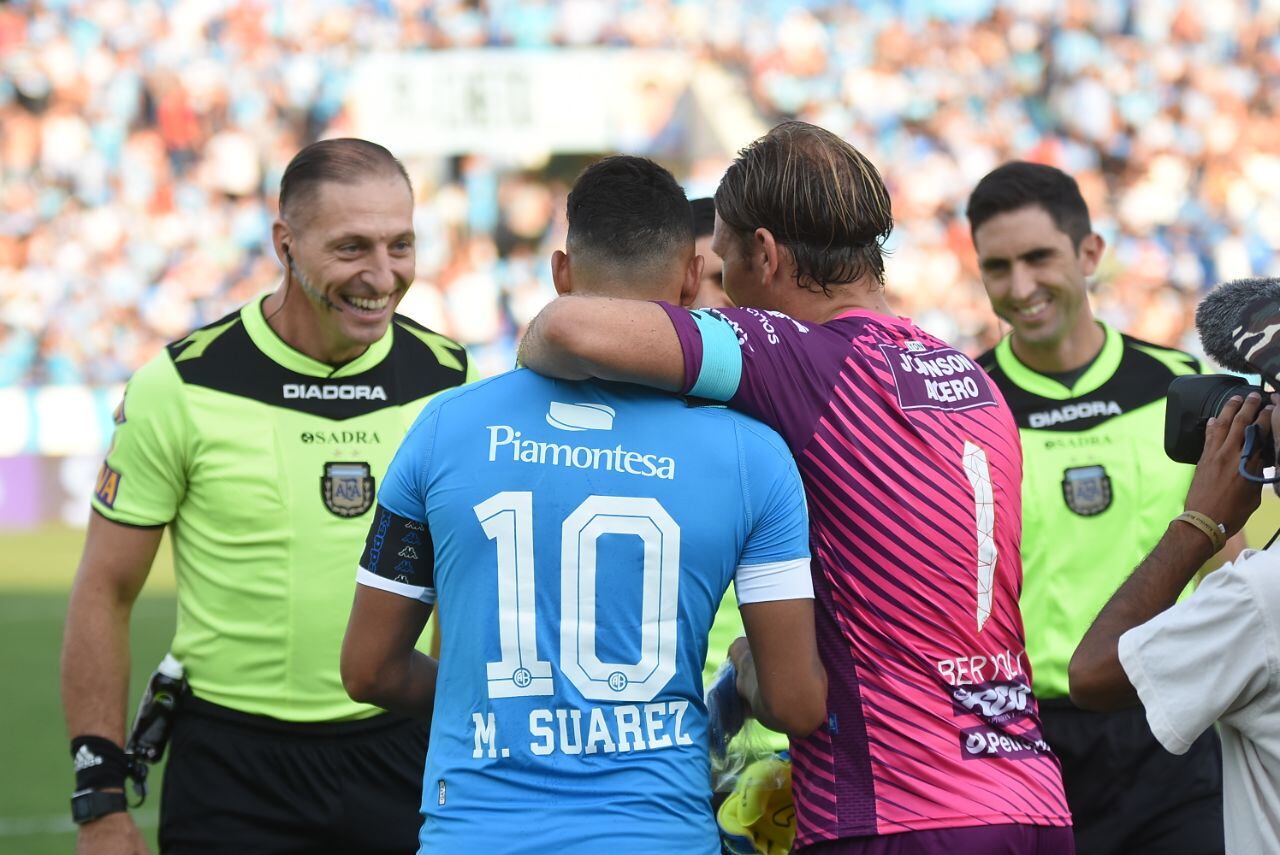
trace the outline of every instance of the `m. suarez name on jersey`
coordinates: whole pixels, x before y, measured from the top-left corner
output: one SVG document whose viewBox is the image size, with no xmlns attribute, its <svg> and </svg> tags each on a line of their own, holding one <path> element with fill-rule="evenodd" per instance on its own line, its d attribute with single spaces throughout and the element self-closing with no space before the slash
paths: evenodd
<svg viewBox="0 0 1280 855">
<path fill-rule="evenodd" d="M 537 708 L 529 711 L 526 729 L 516 734 L 515 740 L 528 740 L 528 751 L 535 756 L 628 753 L 692 745 L 694 740 L 684 729 L 684 720 L 689 708 L 689 701 L 677 701 L 584 708 Z M 505 727 L 499 728 L 497 714 L 473 712 L 472 717 L 474 728 L 473 759 L 508 757 L 511 751 L 505 744 Z"/>
<path fill-rule="evenodd" d="M 655 477 L 666 480 L 674 480 L 676 464 L 672 457 L 627 450 L 619 444 L 612 449 L 544 442 L 522 438 L 521 432 L 508 425 L 487 425 L 489 433 L 489 462 L 496 462 L 499 454 L 508 455 L 512 462 L 612 471 L 644 477 Z"/>
</svg>

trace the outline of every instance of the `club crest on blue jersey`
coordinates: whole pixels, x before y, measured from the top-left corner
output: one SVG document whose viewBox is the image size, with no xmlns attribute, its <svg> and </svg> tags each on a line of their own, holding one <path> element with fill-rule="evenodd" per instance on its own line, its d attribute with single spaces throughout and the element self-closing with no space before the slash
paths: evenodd
<svg viewBox="0 0 1280 855">
<path fill-rule="evenodd" d="M 322 498 L 327 509 L 335 515 L 344 518 L 357 517 L 367 512 L 373 504 L 375 493 L 375 481 L 369 464 L 362 462 L 329 462 L 324 465 L 324 473 L 320 479 Z"/>
<path fill-rule="evenodd" d="M 1112 502 L 1113 494 L 1111 481 L 1102 465 L 1094 465 L 1065 469 L 1062 484 L 1063 496 L 1068 507 L 1075 513 L 1082 516 L 1093 516 L 1101 513 L 1109 508 Z"/>
</svg>

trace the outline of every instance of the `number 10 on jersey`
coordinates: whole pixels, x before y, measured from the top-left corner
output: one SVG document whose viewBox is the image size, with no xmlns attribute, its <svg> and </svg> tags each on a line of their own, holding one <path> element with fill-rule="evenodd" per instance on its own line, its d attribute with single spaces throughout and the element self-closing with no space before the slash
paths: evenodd
<svg viewBox="0 0 1280 855">
<path fill-rule="evenodd" d="M 677 664 L 680 528 L 657 500 L 652 498 L 589 496 L 561 523 L 560 669 L 586 700 L 637 702 L 650 702 L 675 675 Z M 496 494 L 473 508 L 486 536 L 496 544 L 500 660 L 486 663 L 489 698 L 554 695 L 552 664 L 538 656 L 533 533 L 533 493 L 510 491 Z M 603 662 L 596 652 L 597 546 L 600 537 L 609 534 L 639 537 L 643 550 L 640 657 L 636 663 Z"/>
</svg>

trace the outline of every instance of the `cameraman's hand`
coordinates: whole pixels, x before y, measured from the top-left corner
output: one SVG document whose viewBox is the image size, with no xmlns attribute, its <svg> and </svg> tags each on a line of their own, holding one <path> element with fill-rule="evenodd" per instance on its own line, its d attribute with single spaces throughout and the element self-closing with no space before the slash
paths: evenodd
<svg viewBox="0 0 1280 855">
<path fill-rule="evenodd" d="M 79 830 L 76 849 L 77 855 L 149 855 L 149 850 L 131 815 L 125 811 L 107 815 L 81 826 Z"/>
<path fill-rule="evenodd" d="M 1244 399 L 1233 397 L 1224 406 L 1218 416 L 1206 426 L 1204 450 L 1197 465 L 1184 507 L 1204 514 L 1225 526 L 1228 538 L 1238 532 L 1260 504 L 1261 494 L 1260 486 L 1240 476 L 1238 471 L 1240 454 L 1243 448 L 1245 429 L 1250 423 L 1260 426 L 1259 449 L 1270 449 L 1274 405 L 1262 406 L 1261 397 L 1256 393 L 1251 393 Z M 1246 468 L 1256 475 L 1262 470 L 1261 455 L 1255 452 Z"/>
</svg>

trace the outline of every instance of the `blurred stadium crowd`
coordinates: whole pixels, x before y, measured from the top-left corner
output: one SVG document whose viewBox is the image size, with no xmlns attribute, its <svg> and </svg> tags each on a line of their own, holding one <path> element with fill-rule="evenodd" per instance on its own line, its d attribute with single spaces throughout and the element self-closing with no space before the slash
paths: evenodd
<svg viewBox="0 0 1280 855">
<path fill-rule="evenodd" d="M 797 116 L 848 137 L 882 169 L 893 196 L 896 220 L 888 269 L 890 299 L 924 327 L 976 353 L 999 335 L 978 280 L 962 205 L 977 179 L 1002 160 L 1018 157 L 1054 163 L 1077 177 L 1109 250 L 1096 294 L 1099 316 L 1143 338 L 1197 350 L 1189 320 L 1202 288 L 1228 278 L 1279 273 L 1280 223 L 1280 0 L 1134 0 L 882 0 L 737 3 L 726 0 L 568 0 L 561 2 L 378 0 L 293 3 L 274 0 L 54 0 L 0 5 L 0 385 L 120 382 L 166 341 L 217 317 L 275 283 L 280 270 L 267 242 L 279 175 L 291 155 L 313 138 L 349 131 L 348 67 L 368 52 L 480 47 L 605 46 L 680 49 L 740 74 L 765 121 Z M 434 172 L 408 162 L 418 197 L 418 282 L 401 309 L 475 348 L 484 369 L 509 366 L 518 332 L 551 295 L 547 257 L 562 245 L 564 177 L 466 156 Z M 691 196 L 714 190 L 713 176 L 690 179 Z"/>
</svg>

